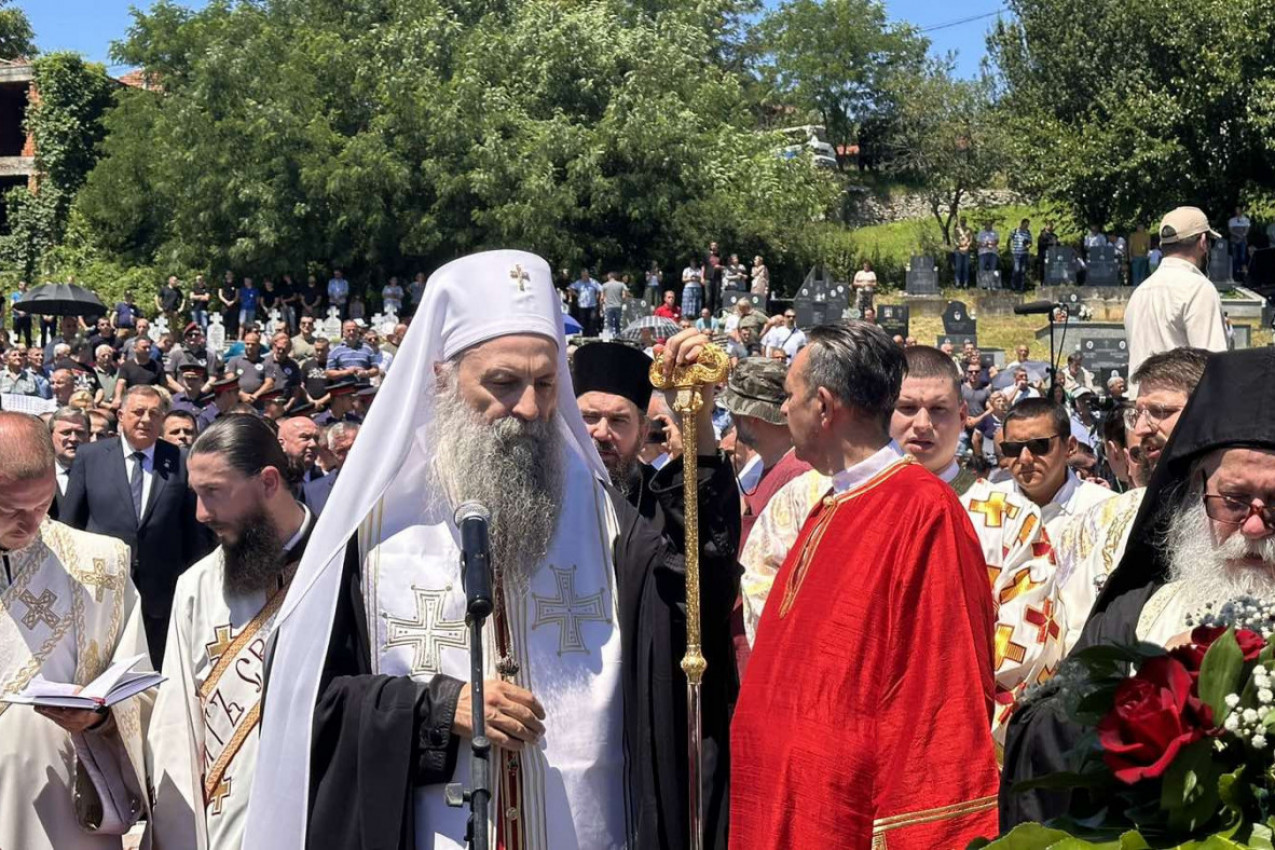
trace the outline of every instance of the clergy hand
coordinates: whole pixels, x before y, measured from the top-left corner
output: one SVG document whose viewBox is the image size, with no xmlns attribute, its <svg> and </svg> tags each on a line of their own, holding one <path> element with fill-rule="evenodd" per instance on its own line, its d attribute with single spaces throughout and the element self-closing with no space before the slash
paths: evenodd
<svg viewBox="0 0 1275 850">
<path fill-rule="evenodd" d="M 531 692 L 502 680 L 484 680 L 484 714 L 487 736 L 496 746 L 513 751 L 521 750 L 525 743 L 536 743 L 544 731 L 544 710 Z M 460 693 L 452 726 L 453 733 L 470 739 L 473 735 L 471 685 L 465 684 Z"/>
<path fill-rule="evenodd" d="M 51 720 L 72 734 L 82 733 L 105 723 L 109 716 L 109 712 L 99 712 L 90 710 L 36 706 L 35 711 L 39 714 Z"/>
</svg>

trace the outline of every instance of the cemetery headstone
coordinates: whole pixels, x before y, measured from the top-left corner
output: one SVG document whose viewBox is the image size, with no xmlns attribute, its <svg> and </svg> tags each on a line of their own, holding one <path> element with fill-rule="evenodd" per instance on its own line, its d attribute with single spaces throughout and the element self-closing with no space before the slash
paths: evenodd
<svg viewBox="0 0 1275 850">
<path fill-rule="evenodd" d="M 910 295 L 930 295 L 939 293 L 938 269 L 932 257 L 926 256 L 912 256 L 906 272 L 906 292 Z"/>
<path fill-rule="evenodd" d="M 796 314 L 796 322 L 798 327 L 804 329 L 824 324 L 835 323 L 841 318 L 844 309 L 827 301 L 816 301 L 798 298 L 793 300 L 793 307 Z"/>
<path fill-rule="evenodd" d="M 1077 254 L 1072 248 L 1061 246 L 1056 246 L 1048 249 L 1046 253 L 1045 268 L 1045 285 L 1073 285 L 1077 283 L 1075 259 Z"/>
<path fill-rule="evenodd" d="M 1076 349 L 1084 354 L 1084 366 L 1097 376 L 1101 375 L 1105 385 L 1105 379 L 1110 377 L 1112 372 L 1117 372 L 1123 377 L 1128 377 L 1129 358 L 1127 340 L 1122 337 L 1104 337 L 1100 338 L 1082 337 L 1076 345 Z"/>
<path fill-rule="evenodd" d="M 1228 247 L 1226 241 L 1220 241 L 1211 251 L 1208 261 L 1208 277 L 1218 289 L 1230 289 L 1234 284 L 1231 260 Z"/>
<path fill-rule="evenodd" d="M 161 338 L 169 332 L 168 320 L 166 315 L 161 315 L 150 324 L 148 335 L 152 342 L 158 343 Z"/>
<path fill-rule="evenodd" d="M 1086 285 L 1096 287 L 1114 287 L 1120 285 L 1120 266 L 1116 256 L 1115 245 L 1103 245 L 1090 248 L 1088 258 L 1086 280 Z"/>
<path fill-rule="evenodd" d="M 893 336 L 897 335 L 906 338 L 909 334 L 909 326 L 910 322 L 909 309 L 908 305 L 900 305 L 882 304 L 877 307 L 877 323 L 888 335 Z"/>
<path fill-rule="evenodd" d="M 222 315 L 218 312 L 212 312 L 209 317 L 209 324 L 206 334 L 206 344 L 211 356 L 217 356 L 226 350 L 226 333 Z"/>
<path fill-rule="evenodd" d="M 277 307 L 270 310 L 268 316 L 265 329 L 267 337 L 273 337 L 277 330 L 285 327 L 281 311 Z"/>
<path fill-rule="evenodd" d="M 979 289 L 988 290 L 999 290 L 1002 288 L 1001 281 L 1001 273 L 999 269 L 989 270 L 979 269 L 977 276 L 977 285 Z"/>
<path fill-rule="evenodd" d="M 945 335 L 976 336 L 976 319 L 970 315 L 968 307 L 963 301 L 954 300 L 949 302 L 942 316 Z"/>
<path fill-rule="evenodd" d="M 341 321 L 339 317 L 339 309 L 334 306 L 329 306 L 327 316 L 321 323 L 321 333 L 335 343 L 341 338 Z"/>
<path fill-rule="evenodd" d="M 851 287 L 844 282 L 839 282 L 828 276 L 826 270 L 820 269 L 812 269 L 798 291 L 794 300 L 808 300 L 814 302 L 832 302 L 839 305 L 843 309 L 849 306 L 851 299 Z"/>
</svg>

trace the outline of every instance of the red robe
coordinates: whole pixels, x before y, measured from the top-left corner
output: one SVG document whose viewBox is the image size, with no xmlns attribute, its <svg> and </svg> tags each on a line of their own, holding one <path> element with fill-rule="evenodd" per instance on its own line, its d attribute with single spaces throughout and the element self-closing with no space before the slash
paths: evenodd
<svg viewBox="0 0 1275 850">
<path fill-rule="evenodd" d="M 842 494 L 828 497 L 812 512 L 777 578 L 762 617 L 732 725 L 731 848 L 836 848 L 946 850 L 965 847 L 972 838 L 997 835 L 996 797 L 999 775 L 988 725 L 994 704 L 993 639 L 994 614 L 981 549 L 969 521 L 952 490 L 909 458 L 904 458 Z"/>
</svg>

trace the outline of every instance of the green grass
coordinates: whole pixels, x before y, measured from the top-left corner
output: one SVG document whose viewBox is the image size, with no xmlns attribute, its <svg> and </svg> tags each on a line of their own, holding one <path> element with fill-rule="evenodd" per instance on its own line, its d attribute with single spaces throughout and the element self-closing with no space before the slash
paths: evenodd
<svg viewBox="0 0 1275 850">
<path fill-rule="evenodd" d="M 884 259 L 897 263 L 906 263 L 909 258 L 923 249 L 942 250 L 942 232 L 936 219 L 932 215 L 921 219 L 913 219 L 859 228 L 850 230 L 850 238 L 860 253 L 869 256 L 877 253 Z M 1038 235 L 1046 220 L 1051 219 L 1051 213 L 1043 206 L 1010 205 L 996 208 L 970 208 L 963 211 L 972 229 L 981 229 L 981 223 L 990 216 L 1001 238 L 1002 247 L 1007 246 L 1010 233 L 1024 217 L 1030 219 L 1033 234 Z M 1083 234 L 1061 228 L 1058 233 L 1064 243 L 1081 239 Z"/>
</svg>

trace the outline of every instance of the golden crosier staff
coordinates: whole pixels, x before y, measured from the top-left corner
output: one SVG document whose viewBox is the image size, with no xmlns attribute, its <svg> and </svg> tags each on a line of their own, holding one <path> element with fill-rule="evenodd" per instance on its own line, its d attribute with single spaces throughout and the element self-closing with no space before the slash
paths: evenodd
<svg viewBox="0 0 1275 850">
<path fill-rule="evenodd" d="M 701 684 L 707 665 L 701 651 L 698 503 L 698 416 L 703 404 L 702 387 L 725 381 L 729 372 L 729 360 L 722 348 L 709 344 L 702 348 L 695 363 L 675 366 L 667 376 L 663 354 L 658 354 L 650 370 L 651 383 L 658 389 L 677 392 L 674 409 L 681 417 L 683 437 L 683 467 L 685 514 L 685 551 L 687 635 L 686 652 L 680 664 L 687 678 L 689 795 L 690 850 L 701 850 L 703 837 L 702 786 Z"/>
</svg>

